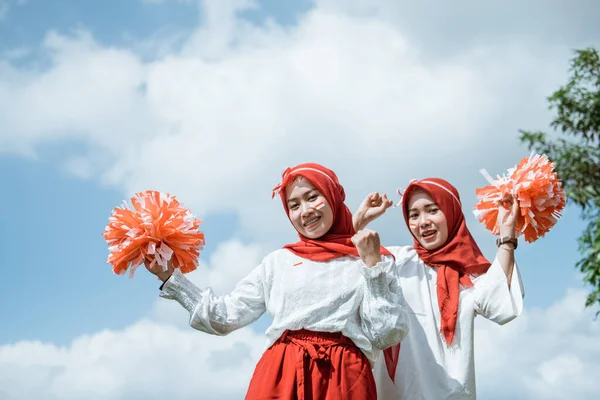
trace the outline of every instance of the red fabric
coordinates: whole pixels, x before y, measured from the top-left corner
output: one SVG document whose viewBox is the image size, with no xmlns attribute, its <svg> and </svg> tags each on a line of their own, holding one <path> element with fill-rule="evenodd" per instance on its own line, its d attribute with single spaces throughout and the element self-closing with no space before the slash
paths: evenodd
<svg viewBox="0 0 600 400">
<path fill-rule="evenodd" d="M 289 212 L 285 195 L 285 187 L 293 182 L 296 177 L 302 176 L 311 182 L 325 197 L 333 212 L 333 224 L 328 233 L 317 239 L 310 239 L 298 233 L 300 241 L 283 246 L 300 257 L 321 262 L 349 255 L 351 256 L 360 257 L 358 252 L 351 239 L 355 232 L 352 221 L 352 214 L 344 203 L 345 197 L 345 192 L 336 175 L 333 171 L 315 163 L 304 163 L 288 169 L 282 174 L 282 182 L 273 189 L 273 196 L 278 192 L 289 219 Z M 380 250 L 382 255 L 392 255 L 389 251 L 382 246 Z"/>
<path fill-rule="evenodd" d="M 399 359 L 399 355 L 401 343 L 400 343 L 388 348 L 383 351 L 386 368 L 389 376 L 393 383 L 395 380 L 395 376 L 398 363 Z"/>
<path fill-rule="evenodd" d="M 451 344 L 454 338 L 459 304 L 460 284 L 467 288 L 473 285 L 468 275 L 486 273 L 491 264 L 483 255 L 467 228 L 457 189 L 445 180 L 438 178 L 428 178 L 410 183 L 403 196 L 403 210 L 405 221 L 408 228 L 408 202 L 413 191 L 419 188 L 427 192 L 445 215 L 448 225 L 448 239 L 445 245 L 434 251 L 427 251 L 415 238 L 414 247 L 420 257 L 427 265 L 438 267 L 437 280 L 437 289 L 438 303 L 441 315 L 441 331 L 447 344 Z"/>
<path fill-rule="evenodd" d="M 375 383 L 370 365 L 366 357 L 354 343 L 340 333 L 324 333 L 302 330 L 298 331 L 286 331 L 279 340 L 264 353 L 255 370 L 245 400 L 265 400 L 269 399 L 290 400 L 339 400 L 375 400 L 377 396 Z"/>
</svg>

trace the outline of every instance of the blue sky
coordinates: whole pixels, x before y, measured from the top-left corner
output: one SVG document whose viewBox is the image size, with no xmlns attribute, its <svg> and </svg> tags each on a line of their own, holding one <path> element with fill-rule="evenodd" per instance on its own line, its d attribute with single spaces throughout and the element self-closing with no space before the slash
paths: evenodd
<svg viewBox="0 0 600 400">
<path fill-rule="evenodd" d="M 2 198 L 2 209 L 15 211 L 4 214 L 0 239 L 6 249 L 21 249 L 9 252 L 5 265 L 23 265 L 15 271 L 15 284 L 8 289 L 8 294 L 19 307 L 0 307 L 0 318 L 11 321 L 0 333 L 0 343 L 10 343 L 20 340 L 42 340 L 65 346 L 76 336 L 104 329 L 118 329 L 147 314 L 149 305 L 156 297 L 156 283 L 149 275 L 139 274 L 136 279 L 119 279 L 111 275 L 110 268 L 106 263 L 107 249 L 101 234 L 112 209 L 129 197 L 118 190 L 69 176 L 60 166 L 61 160 L 86 145 L 63 141 L 37 146 L 35 159 L 10 156 L 0 157 L 0 181 L 2 186 L 14 190 L 15 196 Z M 136 1 L 117 1 L 89 2 L 62 0 L 31 0 L 22 4 L 11 4 L 6 20 L 0 21 L 0 53 L 23 48 L 33 52 L 32 57 L 25 57 L 28 66 L 38 67 L 45 59 L 36 57 L 36 49 L 49 30 L 68 32 L 78 28 L 93 31 L 96 40 L 109 46 L 127 44 L 132 38 L 149 36 L 156 32 L 187 31 L 192 29 L 202 17 L 202 11 L 185 2 L 167 1 L 161 4 L 144 5 Z M 308 8 L 309 1 L 278 1 L 268 0 L 255 9 L 242 12 L 245 18 L 262 23 L 269 18 L 284 24 L 293 24 L 298 13 Z M 217 243 L 234 237 L 236 229 L 236 214 L 226 211 L 211 215 L 203 220 L 202 229 L 209 232 L 209 239 L 202 255 L 209 258 Z M 263 319 L 255 326 L 263 332 L 268 322 Z M 37 243 L 33 248 L 32 239 Z"/>
<path fill-rule="evenodd" d="M 277 202 L 271 202 L 269 192 L 286 166 L 311 159 L 334 167 L 348 191 L 348 204 L 355 207 L 365 193 L 374 190 L 392 192 L 411 178 L 439 175 L 453 182 L 461 191 L 466 213 L 474 202 L 474 189 L 487 183 L 477 171 L 483 167 L 495 175 L 529 153 L 517 140 L 517 129 L 546 129 L 550 118 L 544 98 L 564 80 L 571 48 L 600 44 L 600 30 L 587 20 L 577 23 L 584 6 L 566 10 L 555 2 L 542 11 L 538 23 L 527 24 L 517 17 L 504 25 L 497 20 L 511 13 L 508 5 L 493 16 L 464 2 L 428 15 L 427 5 L 388 1 L 362 2 L 267 0 L 245 10 L 244 1 L 203 2 L 167 0 L 154 5 L 140 1 L 0 0 L 7 8 L 0 22 L 0 110 L 0 159 L 0 185 L 3 189 L 0 218 L 4 301 L 0 306 L 0 369 L 15 367 L 6 352 L 22 347 L 26 359 L 42 357 L 30 345 L 35 342 L 74 352 L 76 342 L 101 337 L 102 332 L 124 335 L 144 321 L 155 321 L 156 332 L 170 328 L 169 309 L 161 311 L 156 279 L 139 269 L 134 279 L 114 276 L 106 263 L 107 247 L 101 235 L 112 209 L 137 190 L 151 188 L 172 192 L 202 217 L 208 243 L 200 258 L 213 270 L 199 272 L 195 282 L 207 282 L 221 291 L 231 287 L 250 267 L 223 267 L 218 260 L 227 258 L 227 243 L 238 243 L 241 251 L 266 253 L 295 237 Z M 576 240 L 584 226 L 577 209 L 569 207 L 556 227 L 540 242 L 520 245 L 517 256 L 525 286 L 527 317 L 507 335 L 510 344 L 520 335 L 533 338 L 539 330 L 552 330 L 535 318 L 569 308 L 569 315 L 577 315 L 565 337 L 583 337 L 600 329 L 583 307 L 580 275 L 574 267 L 579 255 Z M 84 89 L 69 79 L 87 68 L 80 60 L 102 61 L 107 75 L 140 82 L 149 90 L 128 92 L 128 82 L 102 93 L 110 79 Z M 373 225 L 380 230 L 385 244 L 409 244 L 398 212 Z M 235 339 L 223 339 L 223 346 L 245 346 L 253 351 L 269 321 L 265 317 Z M 468 214 L 467 221 L 487 257 L 494 256 L 493 238 Z M 185 326 L 185 315 L 177 312 L 175 326 L 201 348 L 211 342 Z M 541 373 L 556 360 L 533 355 L 526 368 Z M 494 373 L 482 368 L 483 393 L 492 393 Z M 574 350 L 568 355 L 592 371 L 600 366 Z M 210 10 L 219 18 L 219 26 L 208 29 L 202 23 Z M 35 395 L 17 380 L 12 398 Z M 52 48 L 43 45 L 52 30 L 65 42 Z M 563 21 L 554 37 L 546 33 L 548 20 Z M 585 397 L 593 393 L 583 384 L 571 390 Z M 84 106 L 97 101 L 101 109 L 96 116 Z M 532 398 L 543 393 L 527 387 L 522 391 Z M 77 37 L 76 31 L 89 33 L 92 43 Z M 422 25 L 408 20 L 426 15 Z M 62 87 L 47 84 L 59 76 Z M 259 262 L 257 254 L 241 263 Z M 56 120 L 48 117 L 47 110 L 56 110 Z M 131 116 L 117 109 L 131 106 Z M 224 387 L 214 395 L 229 396 Z M 490 24 L 469 24 L 470 18 Z M 117 111 L 102 106 L 115 102 Z"/>
<path fill-rule="evenodd" d="M 111 45 L 125 43 L 132 39 L 150 36 L 157 32 L 182 31 L 191 31 L 203 17 L 203 11 L 195 7 L 193 1 L 177 1 L 169 0 L 146 5 L 140 0 L 107 0 L 100 2 L 89 2 L 74 0 L 28 0 L 21 4 L 14 4 L 18 1 L 5 0 L 11 6 L 0 26 L 0 50 L 9 50 L 20 47 L 35 47 L 44 37 L 48 30 L 63 30 L 84 29 L 93 31 L 97 42 Z M 264 0 L 257 7 L 241 12 L 244 18 L 261 23 L 269 19 L 285 25 L 295 24 L 298 15 L 309 8 L 312 2 L 305 0 Z"/>
</svg>

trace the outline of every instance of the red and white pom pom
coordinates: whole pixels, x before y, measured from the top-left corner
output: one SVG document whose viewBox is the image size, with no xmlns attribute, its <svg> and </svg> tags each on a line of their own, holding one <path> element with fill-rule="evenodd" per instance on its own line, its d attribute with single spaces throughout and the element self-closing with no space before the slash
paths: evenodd
<svg viewBox="0 0 600 400">
<path fill-rule="evenodd" d="M 532 242 L 543 236 L 554 226 L 561 215 L 560 211 L 565 207 L 566 197 L 559 178 L 554 170 L 554 164 L 544 155 L 535 154 L 521 160 L 518 166 L 508 170 L 507 175 L 494 179 L 489 176 L 485 170 L 480 171 L 492 185 L 475 190 L 479 202 L 475 207 L 474 214 L 484 226 L 495 234 L 499 233 L 497 222 L 499 203 L 508 195 L 513 195 L 519 202 L 520 212 L 516 226 L 517 234 L 523 234 L 526 242 Z"/>
<path fill-rule="evenodd" d="M 168 261 L 172 260 L 173 267 L 178 268 L 184 273 L 190 272 L 197 268 L 199 253 L 205 243 L 203 233 L 199 231 L 200 220 L 196 219 L 188 209 L 182 207 L 175 197 L 167 194 L 148 190 L 131 198 L 133 209 L 128 208 L 126 204 L 121 207 L 116 207 L 113 211 L 103 234 L 109 247 L 108 263 L 112 265 L 115 273 L 121 275 L 129 269 L 132 278 L 136 268 L 143 263 L 145 259 L 149 261 L 151 266 L 158 264 L 166 271 Z"/>
</svg>

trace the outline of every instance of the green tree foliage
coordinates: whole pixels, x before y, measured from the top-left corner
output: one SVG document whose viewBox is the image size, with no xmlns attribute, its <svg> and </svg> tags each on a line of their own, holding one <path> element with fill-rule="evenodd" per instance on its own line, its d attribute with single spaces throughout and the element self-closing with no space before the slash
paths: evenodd
<svg viewBox="0 0 600 400">
<path fill-rule="evenodd" d="M 591 286 L 591 291 L 586 301 L 586 306 L 600 305 L 600 55 L 594 47 L 575 51 L 575 55 L 571 61 L 569 79 L 567 84 L 561 87 L 548 98 L 549 107 L 557 113 L 550 126 L 557 132 L 552 139 L 544 132 L 521 131 L 521 141 L 537 152 L 546 154 L 556 165 L 556 169 L 562 182 L 569 201 L 581 207 L 584 220 L 588 223 L 586 228 L 578 240 L 581 257 L 576 266 L 584 273 L 584 282 Z"/>
</svg>

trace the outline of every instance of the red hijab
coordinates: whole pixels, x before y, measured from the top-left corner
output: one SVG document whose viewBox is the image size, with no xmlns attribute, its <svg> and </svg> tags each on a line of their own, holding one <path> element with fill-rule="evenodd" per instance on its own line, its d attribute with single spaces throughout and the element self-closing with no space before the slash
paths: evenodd
<svg viewBox="0 0 600 400">
<path fill-rule="evenodd" d="M 438 178 L 428 178 L 411 182 L 402 196 L 402 203 L 404 218 L 410 232 L 408 211 L 410 196 L 416 190 L 420 189 L 428 193 L 444 214 L 447 220 L 448 228 L 448 239 L 443 246 L 433 251 L 426 250 L 414 237 L 414 249 L 427 266 L 438 267 L 437 280 L 437 294 L 441 320 L 440 330 L 447 344 L 451 344 L 454 338 L 459 307 L 460 285 L 467 287 L 474 286 L 469 275 L 486 273 L 491 264 L 483 255 L 467 228 L 457 189 L 445 180 Z M 400 344 L 385 350 L 384 354 L 387 370 L 393 382 L 399 356 Z"/>
<path fill-rule="evenodd" d="M 323 236 L 316 239 L 310 239 L 298 233 L 300 241 L 282 246 L 298 256 L 315 261 L 323 262 L 345 256 L 361 257 L 351 240 L 355 232 L 353 225 L 351 212 L 345 204 L 345 192 L 336 175 L 333 171 L 315 163 L 305 163 L 286 169 L 282 175 L 282 181 L 273 190 L 273 196 L 279 194 L 289 219 L 289 212 L 284 189 L 300 175 L 309 181 L 325 197 L 333 212 L 333 224 L 328 232 Z M 389 251 L 382 246 L 380 255 L 392 255 Z"/>
</svg>

